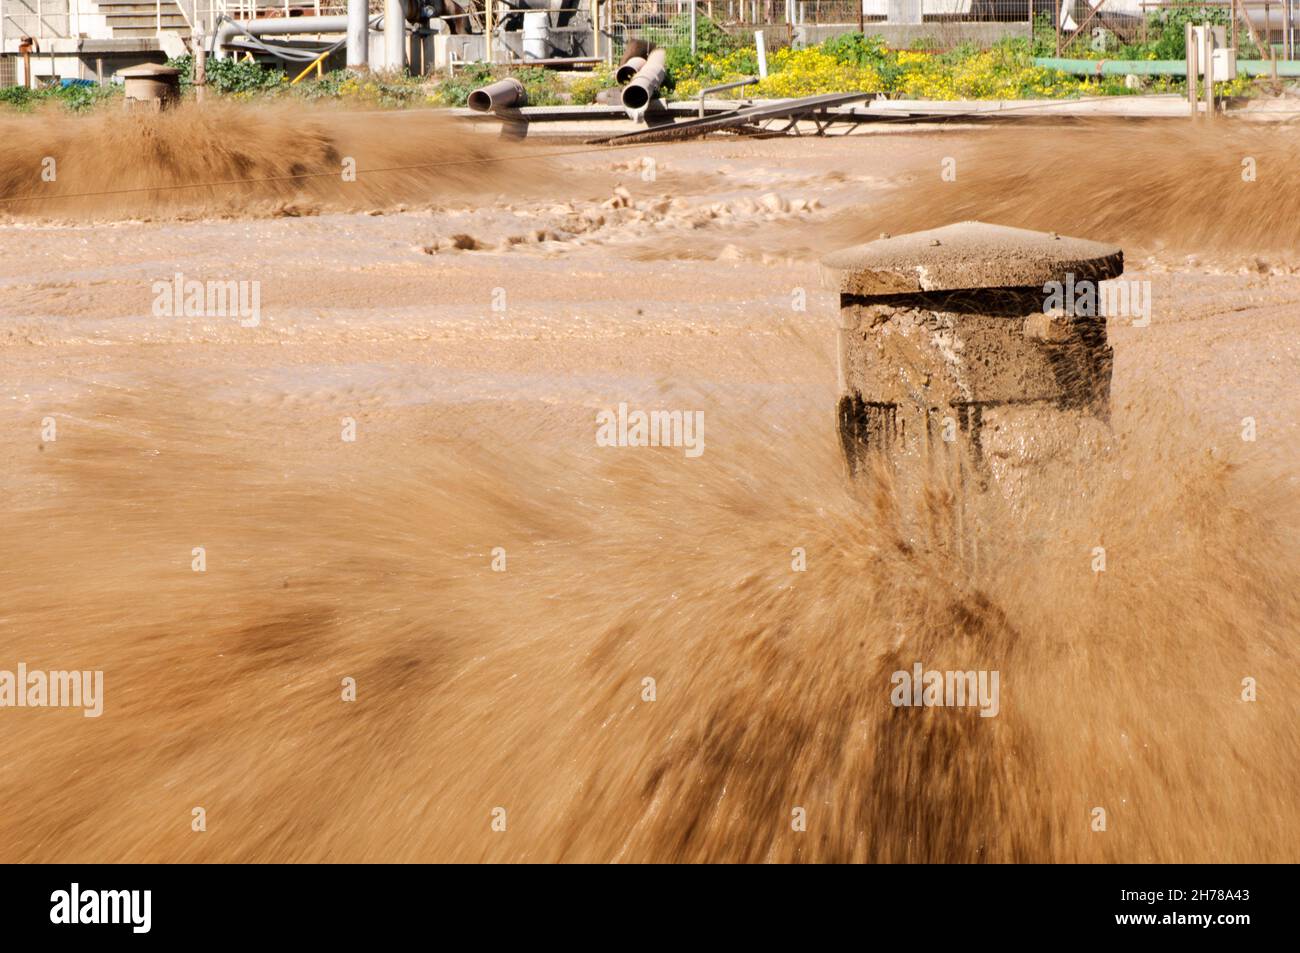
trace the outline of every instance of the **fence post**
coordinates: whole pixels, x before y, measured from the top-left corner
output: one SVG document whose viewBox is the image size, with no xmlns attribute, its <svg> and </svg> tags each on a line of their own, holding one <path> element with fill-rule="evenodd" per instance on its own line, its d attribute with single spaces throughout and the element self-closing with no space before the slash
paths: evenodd
<svg viewBox="0 0 1300 953">
<path fill-rule="evenodd" d="M 1265 14 L 1264 41 L 1267 48 L 1269 58 L 1273 59 L 1273 49 L 1271 39 L 1271 8 L 1268 0 L 1265 0 Z M 1274 66 L 1274 74 L 1273 78 L 1276 79 L 1276 69 Z"/>
<path fill-rule="evenodd" d="M 195 91 L 196 102 L 201 104 L 205 101 L 206 91 L 206 54 L 204 24 L 203 19 L 198 19 L 197 28 L 193 36 L 194 59 L 192 80 Z"/>
<path fill-rule="evenodd" d="M 1206 104 L 1206 115 L 1207 121 L 1213 121 L 1215 117 L 1214 113 L 1215 107 L 1213 81 L 1214 83 L 1213 56 L 1216 43 L 1213 26 L 1207 21 L 1204 27 L 1204 96 Z"/>
</svg>

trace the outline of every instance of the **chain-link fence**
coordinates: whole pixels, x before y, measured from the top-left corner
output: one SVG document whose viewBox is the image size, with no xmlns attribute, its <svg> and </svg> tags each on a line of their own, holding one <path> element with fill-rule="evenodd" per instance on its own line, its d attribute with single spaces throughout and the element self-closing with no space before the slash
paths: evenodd
<svg viewBox="0 0 1300 953">
<path fill-rule="evenodd" d="M 703 0 L 695 4 L 698 48 L 707 51 L 710 33 L 720 28 L 751 43 L 754 31 L 763 30 L 769 46 L 799 41 L 814 43 L 840 32 L 859 29 L 884 35 L 891 45 L 910 47 L 949 48 L 965 42 L 989 43 L 1005 35 L 1028 35 L 1032 14 L 1051 19 L 1054 0 Z M 632 37 L 660 45 L 683 46 L 690 42 L 691 3 L 687 0 L 612 0 L 611 22 L 615 48 L 620 50 Z"/>
<path fill-rule="evenodd" d="M 1121 42 L 1145 41 L 1150 14 L 1222 7 L 1229 11 L 1234 5 L 1241 22 L 1261 18 L 1266 22 L 1268 7 L 1273 7 L 1273 31 L 1263 22 L 1255 24 L 1256 32 L 1280 36 L 1289 2 L 1300 8 L 1300 0 L 1158 0 L 848 0 L 700 0 L 695 4 L 698 45 L 707 48 L 709 32 L 720 28 L 751 43 L 753 31 L 762 29 L 769 46 L 790 42 L 818 42 L 837 33 L 860 29 L 883 36 L 890 47 L 949 49 L 969 41 L 984 46 L 1008 36 L 1059 34 L 1063 42 L 1079 35 L 1090 36 L 1102 29 Z M 611 30 L 617 50 L 631 37 L 660 45 L 681 46 L 690 43 L 690 0 L 610 0 L 609 16 L 602 25 Z"/>
<path fill-rule="evenodd" d="M 1031 1 L 1036 3 L 1036 13 L 1050 17 L 1054 0 L 702 0 L 696 4 L 697 15 L 725 25 L 826 24 L 890 23 L 898 25 L 948 21 L 967 22 L 1029 22 Z M 666 30 L 676 18 L 689 18 L 691 4 L 685 0 L 614 0 L 614 22 L 645 30 Z"/>
</svg>

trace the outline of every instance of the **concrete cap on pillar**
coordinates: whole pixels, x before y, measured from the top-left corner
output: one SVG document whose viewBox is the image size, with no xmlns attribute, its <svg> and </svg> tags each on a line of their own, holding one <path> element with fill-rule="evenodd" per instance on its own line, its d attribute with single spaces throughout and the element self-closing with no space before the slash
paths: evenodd
<svg viewBox="0 0 1300 953">
<path fill-rule="evenodd" d="M 1055 234 L 970 221 L 874 241 L 835 252 L 821 260 L 822 284 L 845 295 L 874 296 L 972 289 L 1040 287 L 1048 282 L 1063 280 L 1068 273 L 1076 280 L 1102 281 L 1123 273 L 1123 252 L 1119 247 Z"/>
<path fill-rule="evenodd" d="M 124 79 L 124 93 L 126 98 L 141 101 L 167 101 L 179 97 L 179 70 L 159 64 L 150 63 L 118 71 L 118 75 Z"/>
<path fill-rule="evenodd" d="M 167 84 L 178 82 L 180 73 L 178 69 L 159 64 L 150 63 L 118 71 L 118 75 L 126 81 L 133 80 L 142 80 Z"/>
</svg>

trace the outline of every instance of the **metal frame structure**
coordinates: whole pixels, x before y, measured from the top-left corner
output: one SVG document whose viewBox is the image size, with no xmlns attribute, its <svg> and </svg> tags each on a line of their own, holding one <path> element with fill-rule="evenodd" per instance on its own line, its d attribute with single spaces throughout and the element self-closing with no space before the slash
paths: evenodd
<svg viewBox="0 0 1300 953">
<path fill-rule="evenodd" d="M 829 125 L 845 119 L 830 114 L 828 110 L 862 100 L 875 94 L 867 92 L 823 94 L 731 110 L 720 115 L 698 117 L 613 136 L 587 140 L 592 144 L 624 144 L 694 138 L 717 132 L 725 132 L 746 135 L 770 136 L 792 134 L 803 135 L 798 124 L 812 122 L 816 128 L 815 135 L 821 135 Z"/>
</svg>

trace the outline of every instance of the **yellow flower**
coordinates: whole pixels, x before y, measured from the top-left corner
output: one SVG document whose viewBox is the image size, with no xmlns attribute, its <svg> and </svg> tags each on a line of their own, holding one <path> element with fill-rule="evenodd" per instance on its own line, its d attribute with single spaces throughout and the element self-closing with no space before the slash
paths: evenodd
<svg viewBox="0 0 1300 953">
<path fill-rule="evenodd" d="M 883 89 L 883 83 L 877 71 L 873 67 L 842 64 L 832 56 L 817 48 L 800 49 L 784 48 L 772 56 L 770 75 L 754 87 L 753 95 L 768 98 L 800 97 L 831 91 L 875 91 Z"/>
</svg>

